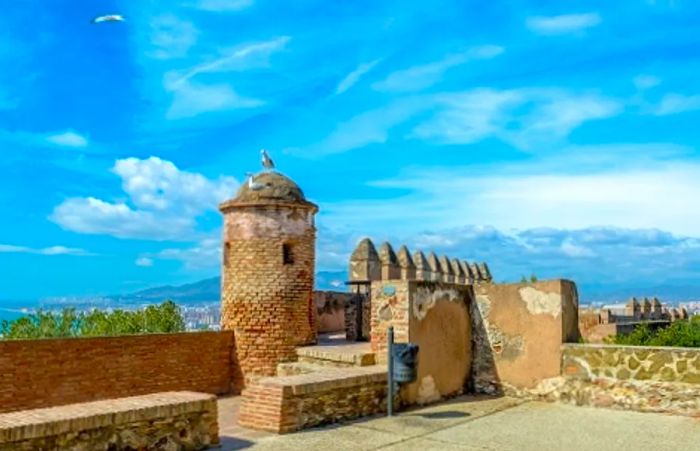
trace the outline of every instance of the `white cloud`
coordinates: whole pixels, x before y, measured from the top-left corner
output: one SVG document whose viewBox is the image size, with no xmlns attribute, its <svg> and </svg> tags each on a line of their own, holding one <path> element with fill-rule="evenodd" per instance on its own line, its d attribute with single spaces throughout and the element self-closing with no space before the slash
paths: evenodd
<svg viewBox="0 0 700 451">
<path fill-rule="evenodd" d="M 174 260 L 182 262 L 187 269 L 195 269 L 218 268 L 221 264 L 221 243 L 220 236 L 218 233 L 215 237 L 203 239 L 196 246 L 176 248 L 169 248 L 148 256 L 147 258 L 166 260 Z"/>
<path fill-rule="evenodd" d="M 575 258 L 580 258 L 593 257 L 597 255 L 593 252 L 590 248 L 575 244 L 570 238 L 563 241 L 561 245 L 561 249 L 567 256 Z"/>
<path fill-rule="evenodd" d="M 265 104 L 263 100 L 252 98 L 243 97 L 236 92 L 227 84 L 202 85 L 186 83 L 174 92 L 172 103 L 166 114 L 166 119 L 179 119 L 190 118 L 201 114 L 210 112 L 259 107 Z"/>
<path fill-rule="evenodd" d="M 661 84 L 661 80 L 658 77 L 651 75 L 642 74 L 634 78 L 633 81 L 634 85 L 640 90 L 645 90 L 650 89 Z"/>
<path fill-rule="evenodd" d="M 213 181 L 200 174 L 180 170 L 171 162 L 154 157 L 146 159 L 132 158 L 117 160 L 112 171 L 122 179 L 122 188 L 129 198 L 130 204 L 122 201 L 110 202 L 92 197 L 67 199 L 53 209 L 50 219 L 65 229 L 81 233 L 110 235 L 122 238 L 160 240 L 193 239 L 196 234 L 196 218 L 206 212 L 215 210 L 220 202 L 233 195 L 238 184 L 233 178 L 225 176 Z"/>
<path fill-rule="evenodd" d="M 80 148 L 85 147 L 89 144 L 87 138 L 73 131 L 69 130 L 64 132 L 47 136 L 46 139 L 47 141 L 56 145 L 67 147 L 73 147 Z"/>
<path fill-rule="evenodd" d="M 661 116 L 693 111 L 700 110 L 700 95 L 695 95 L 689 96 L 673 93 L 665 95 L 662 99 L 660 103 L 654 112 L 654 114 Z"/>
<path fill-rule="evenodd" d="M 153 266 L 154 262 L 151 258 L 144 257 L 140 257 L 135 260 L 135 264 L 136 266 L 145 267 L 149 267 Z"/>
<path fill-rule="evenodd" d="M 32 248 L 24 246 L 9 245 L 5 244 L 0 244 L 0 253 L 27 253 L 51 256 L 60 255 L 87 256 L 95 255 L 82 249 L 62 246 L 54 246 L 43 248 Z"/>
<path fill-rule="evenodd" d="M 542 16 L 529 17 L 526 21 L 527 27 L 532 31 L 538 34 L 545 35 L 556 35 L 561 34 L 574 33 L 599 25 L 602 20 L 600 16 L 596 11 L 592 13 L 572 14 L 546 17 Z"/>
<path fill-rule="evenodd" d="M 414 171 L 392 180 L 386 180 L 373 186 L 410 190 L 410 194 L 381 201 L 358 201 L 334 203 L 325 206 L 326 219 L 332 226 L 367 227 L 366 222 L 358 218 L 372 217 L 372 228 L 388 227 L 407 232 L 422 228 L 456 227 L 466 223 L 488 224 L 503 230 L 550 227 L 566 229 L 604 225 L 626 228 L 657 228 L 688 236 L 700 236 L 700 210 L 689 208 L 700 195 L 700 165 L 676 161 L 656 161 L 646 166 L 626 164 L 624 160 L 610 161 L 605 168 L 579 168 L 577 154 L 561 155 L 558 167 L 536 161 L 507 168 L 471 167 Z"/>
<path fill-rule="evenodd" d="M 345 77 L 338 85 L 336 89 L 336 94 L 340 94 L 345 92 L 357 83 L 362 76 L 366 74 L 374 68 L 382 59 L 376 59 L 376 60 L 366 63 L 361 64 L 354 70 Z"/>
<path fill-rule="evenodd" d="M 242 10 L 251 6 L 254 4 L 254 0 L 199 0 L 191 5 L 202 10 L 213 12 L 218 12 L 237 11 Z"/>
<path fill-rule="evenodd" d="M 403 92 L 418 91 L 431 86 L 441 81 L 443 74 L 449 69 L 466 63 L 474 60 L 494 58 L 503 52 L 503 48 L 495 45 L 485 45 L 483 46 L 475 47 L 465 52 L 456 54 L 449 55 L 439 61 L 423 65 L 416 66 L 390 74 L 387 78 L 372 85 L 374 89 L 381 91 Z"/>
<path fill-rule="evenodd" d="M 196 42 L 200 31 L 190 22 L 179 18 L 173 14 L 165 14 L 153 18 L 150 23 L 151 31 L 150 41 L 155 49 L 149 54 L 157 59 L 164 59 L 181 58 L 187 56 L 189 50 Z"/>
</svg>

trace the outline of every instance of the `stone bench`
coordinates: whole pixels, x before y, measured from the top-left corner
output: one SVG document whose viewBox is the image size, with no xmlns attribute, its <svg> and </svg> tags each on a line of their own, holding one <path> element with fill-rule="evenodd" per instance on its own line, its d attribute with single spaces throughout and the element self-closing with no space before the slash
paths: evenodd
<svg viewBox="0 0 700 451">
<path fill-rule="evenodd" d="M 148 449 L 200 450 L 219 443 L 216 396 L 192 392 L 162 392 L 153 394 L 6 413 L 0 415 L 0 451 L 40 450 L 102 450 L 106 451 Z"/>
<path fill-rule="evenodd" d="M 387 390 L 387 366 L 376 365 L 341 368 L 329 367 L 321 371 L 298 375 L 264 378 L 258 380 L 243 390 L 239 419 L 240 426 L 277 433 L 288 433 L 320 425 L 372 415 L 385 411 Z"/>
</svg>

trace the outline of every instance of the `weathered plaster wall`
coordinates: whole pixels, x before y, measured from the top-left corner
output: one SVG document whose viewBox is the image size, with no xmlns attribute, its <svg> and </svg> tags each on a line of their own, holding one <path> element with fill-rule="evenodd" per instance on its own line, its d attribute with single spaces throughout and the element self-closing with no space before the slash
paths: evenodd
<svg viewBox="0 0 700 451">
<path fill-rule="evenodd" d="M 348 300 L 353 296 L 352 293 L 329 291 L 314 291 L 314 302 L 316 307 L 317 319 L 316 318 L 317 329 L 319 333 L 341 332 L 345 332 L 345 310 Z"/>
<path fill-rule="evenodd" d="M 408 404 L 424 404 L 464 392 L 470 374 L 472 353 L 471 349 L 472 327 L 469 313 L 472 300 L 472 287 L 451 283 L 423 281 L 375 281 L 372 288 L 372 346 L 380 361 L 386 361 L 386 330 L 390 324 L 395 327 L 395 342 L 410 342 L 419 345 L 418 377 L 416 382 L 403 386 L 401 393 L 402 401 Z"/>
<path fill-rule="evenodd" d="M 475 286 L 475 301 L 472 305 L 471 313 L 474 330 L 474 341 L 473 380 L 475 391 L 493 393 L 521 388 L 533 388 L 539 381 L 560 375 L 561 353 L 561 344 L 569 341 L 574 342 L 578 340 L 578 298 L 575 283 L 565 280 L 553 280 L 524 284 L 480 284 Z"/>
</svg>

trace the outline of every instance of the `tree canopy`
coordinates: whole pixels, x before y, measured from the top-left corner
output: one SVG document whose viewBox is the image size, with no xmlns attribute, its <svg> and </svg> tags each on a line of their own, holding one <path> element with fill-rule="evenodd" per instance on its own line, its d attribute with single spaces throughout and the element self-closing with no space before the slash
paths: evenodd
<svg viewBox="0 0 700 451">
<path fill-rule="evenodd" d="M 697 347 L 700 347 L 700 316 L 695 316 L 688 320 L 683 320 L 672 323 L 669 327 L 658 329 L 654 331 L 645 323 L 638 325 L 632 333 L 625 335 L 618 335 L 606 338 L 605 343 L 613 344 L 643 346 Z"/>
<path fill-rule="evenodd" d="M 166 333 L 183 332 L 185 328 L 184 320 L 179 307 L 172 301 L 168 300 L 159 305 L 153 305 L 136 311 L 116 310 L 110 312 L 95 310 L 88 312 L 78 313 L 73 309 L 65 309 L 60 313 L 55 313 L 40 311 L 13 321 L 3 321 L 0 325 L 0 335 L 4 339 L 26 339 L 124 335 L 150 333 Z"/>
</svg>

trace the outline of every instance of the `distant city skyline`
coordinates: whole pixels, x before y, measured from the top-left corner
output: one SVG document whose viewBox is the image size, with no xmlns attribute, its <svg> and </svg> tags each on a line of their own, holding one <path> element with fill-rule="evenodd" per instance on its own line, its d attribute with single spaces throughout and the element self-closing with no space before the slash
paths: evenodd
<svg viewBox="0 0 700 451">
<path fill-rule="evenodd" d="M 260 170 L 259 149 L 268 148 L 279 170 L 296 181 L 310 200 L 319 204 L 317 270 L 343 272 L 356 242 L 365 237 L 489 264 L 495 280 L 516 282 L 534 273 L 540 279 L 563 277 L 577 282 L 582 299 L 607 295 L 655 296 L 662 290 L 687 298 L 700 298 L 700 211 L 694 207 L 700 197 L 700 136 L 695 132 L 700 118 L 700 91 L 697 24 L 700 4 L 680 1 L 582 1 L 551 3 L 521 0 L 506 4 L 451 0 L 332 3 L 307 0 L 283 3 L 260 0 L 181 0 L 172 2 L 60 0 L 8 4 L 0 18 L 0 177 L 0 209 L 0 301 L 124 293 L 161 285 L 180 285 L 219 275 L 221 224 L 218 203 L 234 195 L 246 172 Z M 127 22 L 91 24 L 90 19 L 106 13 L 124 14 Z"/>
</svg>

